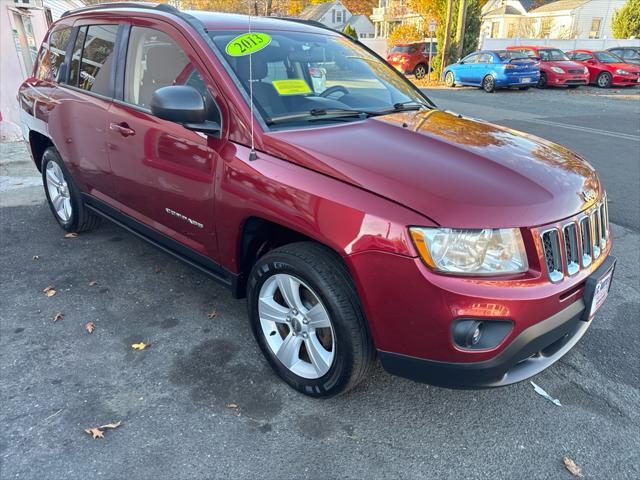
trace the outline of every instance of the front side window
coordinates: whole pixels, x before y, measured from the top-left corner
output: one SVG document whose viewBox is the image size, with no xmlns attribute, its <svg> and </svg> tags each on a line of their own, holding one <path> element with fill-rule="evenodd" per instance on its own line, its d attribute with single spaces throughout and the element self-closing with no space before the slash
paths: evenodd
<svg viewBox="0 0 640 480">
<path fill-rule="evenodd" d="M 640 50 L 628 49 L 626 49 L 622 51 L 622 57 L 626 60 L 633 60 L 637 61 L 640 60 Z M 620 57 L 620 53 L 614 51 L 614 53 L 619 55 Z"/>
<path fill-rule="evenodd" d="M 72 29 L 68 27 L 57 29 L 50 33 L 47 43 L 43 44 L 40 57 L 36 77 L 41 80 L 53 81 L 57 80 L 60 67 L 64 61 L 66 52 L 71 36 Z"/>
<path fill-rule="evenodd" d="M 154 91 L 158 88 L 185 83 L 180 79 L 184 80 L 191 69 L 189 60 L 184 52 L 171 37 L 164 33 L 154 29 L 133 26 L 131 30 L 126 62 L 125 71 L 124 100 L 129 103 L 149 109 Z"/>
<path fill-rule="evenodd" d="M 467 64 L 476 63 L 479 56 L 479 54 L 475 53 L 473 53 L 462 59 L 461 63 Z"/>
<path fill-rule="evenodd" d="M 274 31 L 266 33 L 255 32 L 256 45 L 251 55 L 234 47 L 241 43 L 238 39 L 247 32 L 220 31 L 208 33 L 243 90 L 248 94 L 252 89 L 255 107 L 268 124 L 272 117 L 331 109 L 369 111 L 390 109 L 399 104 L 425 104 L 426 100 L 387 64 L 343 36 L 283 31 Z M 319 116 L 313 123 L 322 122 Z"/>
</svg>

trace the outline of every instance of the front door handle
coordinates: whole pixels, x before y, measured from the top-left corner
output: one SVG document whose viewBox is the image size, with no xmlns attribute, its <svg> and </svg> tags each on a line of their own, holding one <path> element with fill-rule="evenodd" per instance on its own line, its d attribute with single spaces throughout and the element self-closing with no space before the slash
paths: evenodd
<svg viewBox="0 0 640 480">
<path fill-rule="evenodd" d="M 109 125 L 110 130 L 118 132 L 124 137 L 132 136 L 135 135 L 135 130 L 131 129 L 127 123 L 126 122 L 122 122 L 118 124 L 116 123 L 110 123 L 110 127 Z"/>
</svg>

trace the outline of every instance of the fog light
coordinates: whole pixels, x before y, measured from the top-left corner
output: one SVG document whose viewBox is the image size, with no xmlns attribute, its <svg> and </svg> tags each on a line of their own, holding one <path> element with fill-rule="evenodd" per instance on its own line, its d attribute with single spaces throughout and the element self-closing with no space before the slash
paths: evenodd
<svg viewBox="0 0 640 480">
<path fill-rule="evenodd" d="M 509 320 L 503 319 L 492 319 L 487 321 L 478 319 L 459 319 L 454 322 L 452 333 L 454 343 L 458 346 L 464 349 L 474 350 L 494 348 L 504 340 L 513 327 L 513 323 Z"/>
</svg>

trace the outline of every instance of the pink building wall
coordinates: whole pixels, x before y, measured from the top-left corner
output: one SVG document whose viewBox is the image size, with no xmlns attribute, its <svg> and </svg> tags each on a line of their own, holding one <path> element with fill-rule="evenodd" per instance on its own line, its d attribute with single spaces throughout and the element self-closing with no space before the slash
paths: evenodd
<svg viewBox="0 0 640 480">
<path fill-rule="evenodd" d="M 40 8 L 27 9 L 17 8 L 12 0 L 0 0 L 0 141 L 8 141 L 17 140 L 22 137 L 20 126 L 20 118 L 16 96 L 18 87 L 27 76 L 31 75 L 31 71 L 27 70 L 23 54 L 23 48 L 31 42 L 35 43 L 35 48 L 39 48 L 40 44 L 48 29 L 44 9 Z M 31 24 L 32 34 L 26 35 L 33 39 L 25 38 L 23 24 L 16 21 L 16 15 L 26 15 Z M 32 55 L 28 50 L 27 55 Z"/>
</svg>

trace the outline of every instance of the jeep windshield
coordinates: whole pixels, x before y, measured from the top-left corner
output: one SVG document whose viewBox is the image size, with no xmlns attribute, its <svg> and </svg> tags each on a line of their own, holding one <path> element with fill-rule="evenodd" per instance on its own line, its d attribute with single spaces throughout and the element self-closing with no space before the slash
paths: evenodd
<svg viewBox="0 0 640 480">
<path fill-rule="evenodd" d="M 249 95 L 252 86 L 255 109 L 266 125 L 305 126 L 339 121 L 344 122 L 400 111 L 434 107 L 431 103 L 390 67 L 366 50 L 343 36 L 283 31 L 253 32 L 249 35 L 246 31 L 220 31 L 208 33 L 242 88 Z"/>
</svg>

